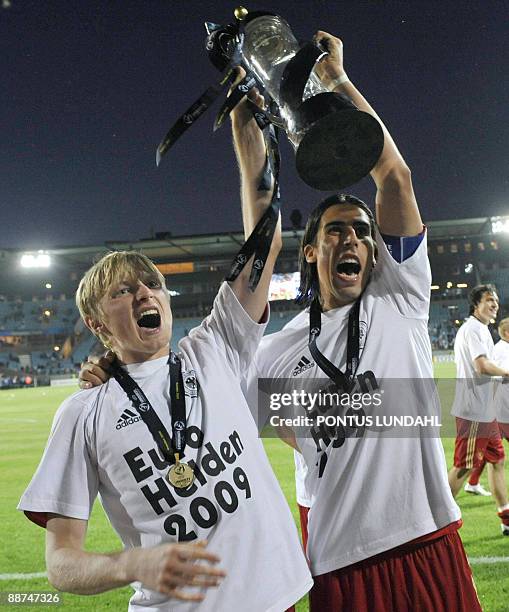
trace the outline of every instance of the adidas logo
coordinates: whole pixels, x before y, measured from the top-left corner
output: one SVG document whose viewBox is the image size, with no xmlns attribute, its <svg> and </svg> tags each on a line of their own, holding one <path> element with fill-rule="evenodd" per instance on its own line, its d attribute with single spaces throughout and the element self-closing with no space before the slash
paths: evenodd
<svg viewBox="0 0 509 612">
<path fill-rule="evenodd" d="M 116 425 L 116 429 L 119 430 L 123 428 L 133 424 L 141 420 L 141 417 L 129 409 L 125 409 L 118 420 Z"/>
<path fill-rule="evenodd" d="M 297 376 L 301 374 L 305 371 L 311 368 L 315 365 L 314 362 L 312 362 L 304 356 L 302 356 L 297 365 L 292 372 L 292 376 Z"/>
</svg>

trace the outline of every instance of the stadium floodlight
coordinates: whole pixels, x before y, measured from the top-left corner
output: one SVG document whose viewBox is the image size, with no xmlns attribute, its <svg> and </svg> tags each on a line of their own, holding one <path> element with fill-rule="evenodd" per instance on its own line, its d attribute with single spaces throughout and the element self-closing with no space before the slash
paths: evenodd
<svg viewBox="0 0 509 612">
<path fill-rule="evenodd" d="M 44 268 L 48 268 L 51 264 L 51 260 L 50 255 L 41 250 L 40 250 L 35 253 L 26 253 L 21 256 L 20 263 L 21 266 L 28 269 Z"/>
<path fill-rule="evenodd" d="M 504 233 L 509 233 L 509 217 L 491 217 L 491 230 L 493 234 Z"/>
</svg>

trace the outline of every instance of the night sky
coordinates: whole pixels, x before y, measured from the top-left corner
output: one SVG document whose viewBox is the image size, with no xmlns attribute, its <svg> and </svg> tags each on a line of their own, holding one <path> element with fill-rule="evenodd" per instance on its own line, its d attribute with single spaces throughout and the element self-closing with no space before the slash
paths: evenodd
<svg viewBox="0 0 509 612">
<path fill-rule="evenodd" d="M 222 0 L 191 2 L 180 0 L 124 0 L 97 2 L 82 0 L 0 0 L 1 79 L 0 84 L 0 199 L 1 223 L 0 248 L 44 248 L 146 238 L 153 232 L 168 231 L 178 235 L 238 230 L 241 226 L 237 174 L 227 125 L 213 135 L 212 126 L 218 102 L 184 136 L 156 169 L 154 150 L 173 122 L 219 75 L 204 53 L 204 20 L 230 23 L 235 2 Z M 414 185 L 425 221 L 509 213 L 509 3 L 505 1 L 327 1 L 314 0 L 302 2 L 246 2 L 247 8 L 273 10 L 287 19 L 298 38 L 308 39 L 320 28 L 342 37 L 345 47 L 345 66 L 349 75 L 386 122 L 413 173 Z M 293 151 L 284 141 L 281 179 L 285 225 L 296 206 L 305 214 L 326 195 L 304 185 L 295 172 Z M 369 178 L 347 190 L 373 203 L 374 189 Z"/>
</svg>

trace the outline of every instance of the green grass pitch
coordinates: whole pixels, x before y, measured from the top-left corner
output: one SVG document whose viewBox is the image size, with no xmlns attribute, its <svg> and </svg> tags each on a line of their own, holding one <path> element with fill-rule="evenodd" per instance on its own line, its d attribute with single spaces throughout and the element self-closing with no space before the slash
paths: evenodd
<svg viewBox="0 0 509 612">
<path fill-rule="evenodd" d="M 0 558 L 0 574 L 26 574 L 44 571 L 44 530 L 32 524 L 15 508 L 40 459 L 55 410 L 64 398 L 73 392 L 74 388 L 39 388 L 0 392 L 0 449 L 1 491 L 0 516 L 2 551 Z M 504 557 L 507 561 L 492 563 L 485 562 L 473 564 L 473 572 L 483 608 L 487 612 L 508 612 L 509 606 L 509 539 L 501 536 L 493 500 L 466 495 L 463 491 L 457 499 L 463 514 L 464 525 L 460 532 L 469 557 L 474 559 Z M 96 596 L 88 597 L 63 594 L 63 609 L 79 611 L 98 610 L 126 611 L 131 589 L 127 587 Z M 297 522 L 292 453 L 278 440 L 266 439 L 265 447 Z M 87 539 L 87 548 L 96 551 L 111 551 L 120 549 L 120 541 L 108 525 L 100 504 L 95 504 Z M 0 580 L 0 591 L 53 591 L 45 578 L 17 578 Z M 454 377 L 454 365 L 446 363 L 436 365 L 437 378 Z M 447 383 L 441 391 L 445 414 L 450 404 L 453 386 Z M 451 464 L 454 442 L 451 436 L 443 439 L 448 465 Z M 306 601 L 302 599 L 296 610 L 303 612 L 308 609 Z M 481 483 L 487 486 L 485 475 Z M 23 609 L 34 609 L 25 605 Z"/>
</svg>

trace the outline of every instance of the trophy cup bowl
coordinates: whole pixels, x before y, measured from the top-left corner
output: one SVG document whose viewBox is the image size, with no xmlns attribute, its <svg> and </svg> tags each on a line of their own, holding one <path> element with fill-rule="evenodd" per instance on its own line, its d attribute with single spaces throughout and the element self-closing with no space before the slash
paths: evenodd
<svg viewBox="0 0 509 612">
<path fill-rule="evenodd" d="M 346 96 L 328 91 L 314 72 L 315 63 L 325 55 L 324 51 L 312 43 L 299 44 L 286 21 L 280 16 L 270 13 L 253 12 L 245 14 L 243 24 L 245 35 L 242 48 L 243 61 L 263 85 L 265 90 L 278 105 L 286 134 L 295 149 L 297 170 L 303 181 L 317 190 L 340 190 L 357 182 L 369 173 L 378 160 L 383 148 L 384 138 L 381 126 L 373 116 L 358 109 Z"/>
<path fill-rule="evenodd" d="M 341 98 L 340 94 L 324 93 L 308 99 L 302 105 L 299 114 L 305 117 L 307 128 L 302 128 L 304 133 L 296 149 L 296 165 L 299 176 L 310 186 L 319 190 L 340 190 L 357 182 L 367 175 L 376 163 L 383 149 L 383 132 L 377 120 L 369 114 L 348 107 Z"/>
</svg>

